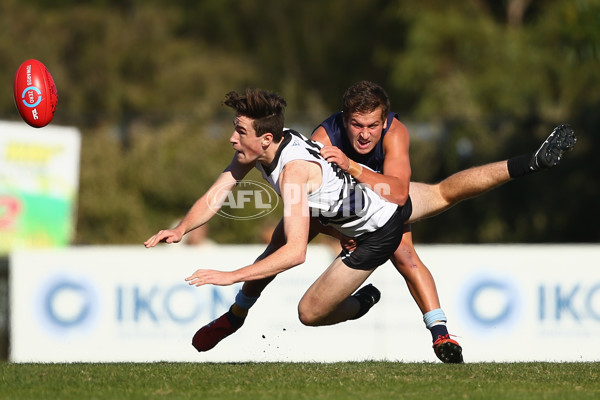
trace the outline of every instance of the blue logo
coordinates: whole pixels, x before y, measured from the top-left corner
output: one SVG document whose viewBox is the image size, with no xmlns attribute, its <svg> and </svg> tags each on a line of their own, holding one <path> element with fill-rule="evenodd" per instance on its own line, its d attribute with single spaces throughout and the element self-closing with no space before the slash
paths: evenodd
<svg viewBox="0 0 600 400">
<path fill-rule="evenodd" d="M 86 278 L 63 275 L 56 275 L 44 281 L 49 283 L 40 292 L 38 300 L 36 313 L 41 314 L 40 320 L 44 327 L 53 332 L 60 335 L 66 332 L 85 331 L 92 329 L 99 316 L 99 297 L 93 284 Z"/>
<path fill-rule="evenodd" d="M 24 105 L 30 108 L 33 108 L 39 105 L 42 100 L 41 91 L 40 89 L 34 86 L 30 86 L 26 88 L 25 88 L 22 93 L 22 101 Z M 32 92 L 37 92 L 37 100 L 35 100 L 36 95 Z M 29 102 L 26 101 L 26 95 L 28 96 Z"/>
<path fill-rule="evenodd" d="M 459 302 L 460 313 L 469 327 L 487 334 L 494 333 L 500 333 L 505 334 L 513 329 L 519 321 L 523 302 L 521 292 L 513 279 L 507 275 L 480 274 L 470 278 L 462 289 Z"/>
</svg>

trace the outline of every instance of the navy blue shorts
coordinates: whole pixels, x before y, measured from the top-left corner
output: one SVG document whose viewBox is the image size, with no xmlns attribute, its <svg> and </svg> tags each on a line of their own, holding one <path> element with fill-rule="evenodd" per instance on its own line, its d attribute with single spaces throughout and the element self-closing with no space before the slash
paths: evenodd
<svg viewBox="0 0 600 400">
<path fill-rule="evenodd" d="M 345 265 L 353 269 L 362 270 L 372 270 L 383 264 L 389 260 L 400 244 L 404 230 L 405 223 L 409 218 L 412 212 L 412 203 L 409 197 L 403 207 L 398 207 L 396 211 L 385 225 L 376 231 L 364 234 L 356 238 L 357 245 L 354 251 L 350 252 L 344 249 L 341 251 L 340 256 Z"/>
</svg>

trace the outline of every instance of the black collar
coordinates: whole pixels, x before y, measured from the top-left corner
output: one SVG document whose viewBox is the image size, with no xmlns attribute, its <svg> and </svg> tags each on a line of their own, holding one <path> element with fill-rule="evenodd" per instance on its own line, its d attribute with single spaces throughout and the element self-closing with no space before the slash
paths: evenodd
<svg viewBox="0 0 600 400">
<path fill-rule="evenodd" d="M 275 169 L 277 165 L 281 155 L 281 153 L 286 146 L 291 142 L 292 136 L 291 132 L 289 130 L 285 130 L 283 139 L 281 141 L 274 158 L 272 162 L 268 165 L 263 165 L 263 168 L 268 177 L 270 176 Z"/>
</svg>

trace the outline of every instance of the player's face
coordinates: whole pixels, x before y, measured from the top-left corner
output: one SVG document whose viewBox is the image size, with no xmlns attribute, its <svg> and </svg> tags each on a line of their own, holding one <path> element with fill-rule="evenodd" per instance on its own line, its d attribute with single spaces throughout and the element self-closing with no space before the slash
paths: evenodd
<svg viewBox="0 0 600 400">
<path fill-rule="evenodd" d="M 381 139 L 382 133 L 386 126 L 386 120 L 382 118 L 382 110 L 380 107 L 369 113 L 352 113 L 344 122 L 348 137 L 351 144 L 355 151 L 360 154 L 367 154 L 372 151 Z"/>
<path fill-rule="evenodd" d="M 256 162 L 259 157 L 263 154 L 264 150 L 262 145 L 263 137 L 257 137 L 253 125 L 254 120 L 244 116 L 236 116 L 234 120 L 234 131 L 230 139 L 233 148 L 236 152 L 237 159 L 240 163 L 245 164 Z"/>
</svg>

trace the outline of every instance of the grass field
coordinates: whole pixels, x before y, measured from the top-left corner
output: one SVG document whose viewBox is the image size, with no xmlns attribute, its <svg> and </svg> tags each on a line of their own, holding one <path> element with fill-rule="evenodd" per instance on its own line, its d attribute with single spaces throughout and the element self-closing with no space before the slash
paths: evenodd
<svg viewBox="0 0 600 400">
<path fill-rule="evenodd" d="M 153 399 L 157 398 L 184 399 L 392 399 L 600 399 L 600 363 L 480 363 L 457 365 L 418 363 L 366 362 L 321 364 L 317 363 L 192 363 L 38 364 L 0 363 L 0 399 Z"/>
</svg>

